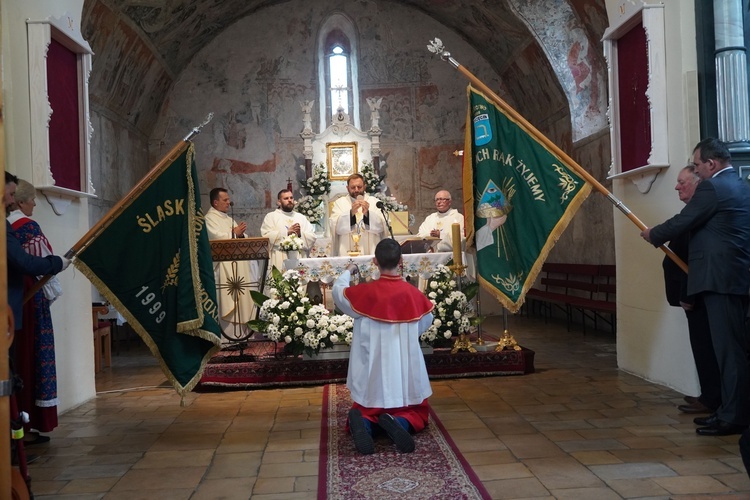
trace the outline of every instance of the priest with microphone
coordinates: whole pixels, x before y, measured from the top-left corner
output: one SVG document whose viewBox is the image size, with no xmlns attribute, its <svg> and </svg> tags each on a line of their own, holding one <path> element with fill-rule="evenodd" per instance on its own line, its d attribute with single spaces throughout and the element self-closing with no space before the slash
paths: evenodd
<svg viewBox="0 0 750 500">
<path fill-rule="evenodd" d="M 226 261 L 214 263 L 214 272 L 217 285 L 222 285 L 217 291 L 217 296 L 220 318 L 220 324 L 223 331 L 229 330 L 244 333 L 247 327 L 246 322 L 255 318 L 255 305 L 250 295 L 249 290 L 239 293 L 227 284 L 232 283 L 244 283 L 246 287 L 251 283 L 257 283 L 262 273 L 259 266 L 259 261 Z M 226 189 L 222 188 L 215 188 L 210 191 L 209 198 L 211 208 L 206 212 L 205 219 L 209 240 L 223 240 L 247 237 L 246 230 L 247 226 L 245 222 L 237 222 L 228 213 L 233 204 Z"/>
<path fill-rule="evenodd" d="M 340 198 L 334 202 L 329 222 L 330 230 L 333 240 L 333 251 L 338 256 L 346 256 L 357 249 L 362 255 L 373 255 L 376 246 L 383 238 L 387 237 L 387 224 L 380 210 L 376 206 L 378 199 L 366 194 L 364 178 L 359 174 L 353 174 L 347 178 L 347 187 L 348 195 Z"/>
</svg>

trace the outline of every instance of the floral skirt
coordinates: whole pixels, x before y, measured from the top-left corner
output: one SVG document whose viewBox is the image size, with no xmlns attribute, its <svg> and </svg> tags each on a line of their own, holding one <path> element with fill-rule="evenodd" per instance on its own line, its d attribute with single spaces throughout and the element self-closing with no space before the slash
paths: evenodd
<svg viewBox="0 0 750 500">
<path fill-rule="evenodd" d="M 23 328 L 15 332 L 15 369 L 23 383 L 23 389 L 17 393 L 19 409 L 29 413 L 30 421 L 25 430 L 32 428 L 42 432 L 49 432 L 58 426 L 57 409 L 57 386 L 54 344 L 54 335 L 50 311 L 50 304 L 41 289 L 23 308 Z M 33 282 L 30 278 L 27 282 L 27 286 Z"/>
</svg>

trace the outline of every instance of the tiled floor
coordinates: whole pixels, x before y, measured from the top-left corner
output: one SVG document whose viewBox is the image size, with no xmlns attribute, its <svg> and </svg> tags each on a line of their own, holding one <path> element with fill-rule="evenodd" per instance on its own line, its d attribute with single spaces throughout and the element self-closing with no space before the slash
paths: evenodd
<svg viewBox="0 0 750 500">
<path fill-rule="evenodd" d="M 536 351 L 536 373 L 522 376 L 433 381 L 432 405 L 493 498 L 617 499 L 622 498 L 750 498 L 750 481 L 742 465 L 735 436 L 716 438 L 696 436 L 692 418 L 675 410 L 683 395 L 616 370 L 615 342 L 610 333 L 583 334 L 579 331 L 520 317 L 511 321 L 511 332 L 521 344 Z M 153 360 L 122 351 L 115 359 L 115 366 L 97 377 L 98 397 L 62 416 L 49 444 L 32 446 L 27 451 L 43 455 L 31 467 L 35 498 L 178 499 L 308 499 L 316 497 L 322 387 L 191 394 L 182 408 Z M 499 321 L 494 317 L 486 328 L 499 331 Z"/>
</svg>

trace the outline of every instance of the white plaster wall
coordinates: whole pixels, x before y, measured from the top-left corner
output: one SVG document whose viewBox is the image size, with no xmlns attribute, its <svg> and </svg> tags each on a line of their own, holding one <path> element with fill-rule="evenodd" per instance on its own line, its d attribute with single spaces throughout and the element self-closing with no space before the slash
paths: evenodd
<svg viewBox="0 0 750 500">
<path fill-rule="evenodd" d="M 31 156 L 26 19 L 38 20 L 68 15 L 79 25 L 84 0 L 0 0 L 2 12 L 2 86 L 4 107 L 6 154 L 6 169 L 24 179 L 31 179 Z M 91 315 L 91 294 L 89 281 L 72 266 L 59 276 L 65 293 L 51 306 L 55 334 L 59 404 L 58 409 L 61 413 L 95 396 Z M 88 206 L 86 199 L 74 201 L 63 216 L 56 216 L 42 195 L 38 194 L 34 218 L 39 222 L 57 254 L 63 254 L 89 229 Z"/>
<path fill-rule="evenodd" d="M 618 332 L 617 345 L 618 365 L 623 370 L 692 395 L 700 394 L 690 346 L 685 316 L 680 308 L 671 307 L 666 303 L 661 263 L 665 253 L 640 239 L 639 229 L 617 210 L 613 210 L 618 276 Z M 613 192 L 647 226 L 656 226 L 683 208 L 674 189 L 678 172 L 684 166 L 694 146 L 700 139 L 697 118 L 695 22 L 692 2 L 665 2 L 666 54 L 668 98 L 667 107 L 669 130 L 659 132 L 659 140 L 667 140 L 671 167 L 660 172 L 648 193 L 642 194 L 630 180 L 618 179 L 613 181 Z M 611 16 L 620 12 L 615 8 L 618 1 L 607 1 L 611 26 L 618 23 Z"/>
</svg>

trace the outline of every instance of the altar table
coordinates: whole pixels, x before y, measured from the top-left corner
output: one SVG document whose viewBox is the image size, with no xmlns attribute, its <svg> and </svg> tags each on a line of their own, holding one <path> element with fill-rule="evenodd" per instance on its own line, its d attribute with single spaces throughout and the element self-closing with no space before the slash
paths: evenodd
<svg viewBox="0 0 750 500">
<path fill-rule="evenodd" d="M 362 280 L 379 279 L 379 270 L 373 261 L 374 255 L 365 255 L 353 257 L 348 256 L 340 257 L 308 258 L 299 259 L 295 262 L 287 260 L 283 263 L 286 269 L 294 268 L 301 272 L 301 278 L 304 283 L 311 282 L 321 282 L 329 285 L 341 274 L 345 271 L 346 267 L 351 263 L 358 265 Z M 427 279 L 434 274 L 438 266 L 446 264 L 453 256 L 451 252 L 437 252 L 433 253 L 411 254 L 403 255 L 403 268 L 402 275 L 406 277 Z M 465 253 L 462 258 L 466 259 Z"/>
</svg>

